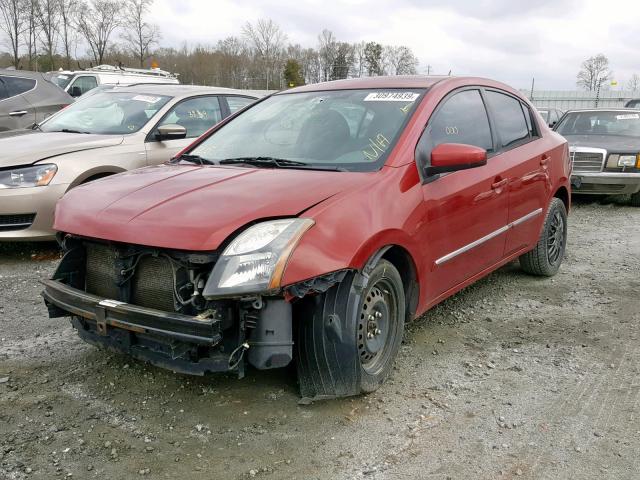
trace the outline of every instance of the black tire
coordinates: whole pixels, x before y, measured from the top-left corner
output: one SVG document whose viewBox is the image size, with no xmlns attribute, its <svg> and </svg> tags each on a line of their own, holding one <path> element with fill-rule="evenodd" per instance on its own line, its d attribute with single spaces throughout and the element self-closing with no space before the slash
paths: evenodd
<svg viewBox="0 0 640 480">
<path fill-rule="evenodd" d="M 636 207 L 640 207 L 640 192 L 638 192 L 636 193 L 631 195 L 630 201 L 630 205 Z"/>
<path fill-rule="evenodd" d="M 529 274 L 541 276 L 552 276 L 556 274 L 561 264 L 565 254 L 567 235 L 567 214 L 565 205 L 560 198 L 552 198 L 545 219 L 541 235 L 539 240 L 534 249 L 520 256 L 519 261 L 522 269 Z"/>
<path fill-rule="evenodd" d="M 390 372 L 402 341 L 406 305 L 404 291 L 400 274 L 392 264 L 385 260 L 380 260 L 368 276 L 357 273 L 350 273 L 339 283 L 324 293 L 302 301 L 294 313 L 298 331 L 296 359 L 300 392 L 305 401 L 360 394 L 376 390 L 384 381 Z"/>
</svg>

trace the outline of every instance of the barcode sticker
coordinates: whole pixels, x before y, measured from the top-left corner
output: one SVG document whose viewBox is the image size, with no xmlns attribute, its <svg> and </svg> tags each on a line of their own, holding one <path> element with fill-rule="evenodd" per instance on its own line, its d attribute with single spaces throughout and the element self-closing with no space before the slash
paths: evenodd
<svg viewBox="0 0 640 480">
<path fill-rule="evenodd" d="M 364 99 L 364 101 L 380 101 L 403 102 L 412 102 L 416 100 L 420 95 L 419 93 L 411 92 L 372 92 L 367 95 Z"/>
</svg>

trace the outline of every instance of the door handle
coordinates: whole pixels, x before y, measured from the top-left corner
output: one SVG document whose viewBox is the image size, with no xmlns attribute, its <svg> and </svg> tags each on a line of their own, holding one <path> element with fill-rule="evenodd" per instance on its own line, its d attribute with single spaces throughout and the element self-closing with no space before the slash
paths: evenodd
<svg viewBox="0 0 640 480">
<path fill-rule="evenodd" d="M 502 180 L 492 183 L 491 187 L 492 189 L 497 190 L 503 187 L 508 184 L 508 179 L 502 179 Z"/>
<path fill-rule="evenodd" d="M 22 116 L 28 113 L 26 110 L 21 110 L 23 111 L 13 111 L 9 113 L 9 116 Z"/>
<path fill-rule="evenodd" d="M 541 166 L 545 166 L 550 160 L 550 156 L 547 154 L 543 154 L 541 158 L 540 163 Z"/>
</svg>

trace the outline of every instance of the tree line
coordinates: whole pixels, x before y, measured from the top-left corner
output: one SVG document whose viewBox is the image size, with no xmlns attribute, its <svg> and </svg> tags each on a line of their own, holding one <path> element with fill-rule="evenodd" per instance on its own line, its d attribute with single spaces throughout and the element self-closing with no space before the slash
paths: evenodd
<svg viewBox="0 0 640 480">
<path fill-rule="evenodd" d="M 287 35 L 278 24 L 267 18 L 244 24 L 237 35 L 225 38 L 214 44 L 202 44 L 160 48 L 161 31 L 146 19 L 154 0 L 0 0 L 0 27 L 6 51 L 0 54 L 0 66 L 12 66 L 18 69 L 49 71 L 60 68 L 79 69 L 102 64 L 141 67 L 155 65 L 178 74 L 182 83 L 224 86 L 235 88 L 275 89 L 315 82 L 363 76 L 417 74 L 418 60 L 409 47 L 384 45 L 374 41 L 352 43 L 341 41 L 330 31 L 325 29 L 318 35 L 316 47 L 305 47 L 289 41 Z"/>
</svg>

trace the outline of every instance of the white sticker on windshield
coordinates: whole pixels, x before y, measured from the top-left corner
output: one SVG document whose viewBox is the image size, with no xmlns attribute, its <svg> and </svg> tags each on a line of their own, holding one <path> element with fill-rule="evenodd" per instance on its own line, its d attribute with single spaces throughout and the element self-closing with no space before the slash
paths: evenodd
<svg viewBox="0 0 640 480">
<path fill-rule="evenodd" d="M 638 114 L 623 114 L 619 115 L 616 115 L 616 119 L 620 120 L 639 119 L 640 117 L 640 115 Z"/>
<path fill-rule="evenodd" d="M 132 100 L 140 101 L 148 103 L 155 103 L 162 99 L 161 98 L 161 97 L 150 96 L 146 95 L 137 95 L 133 97 L 132 96 Z"/>
<path fill-rule="evenodd" d="M 364 101 L 380 101 L 403 102 L 412 102 L 416 100 L 420 95 L 419 93 L 411 92 L 372 92 L 367 95 L 364 99 Z"/>
</svg>

